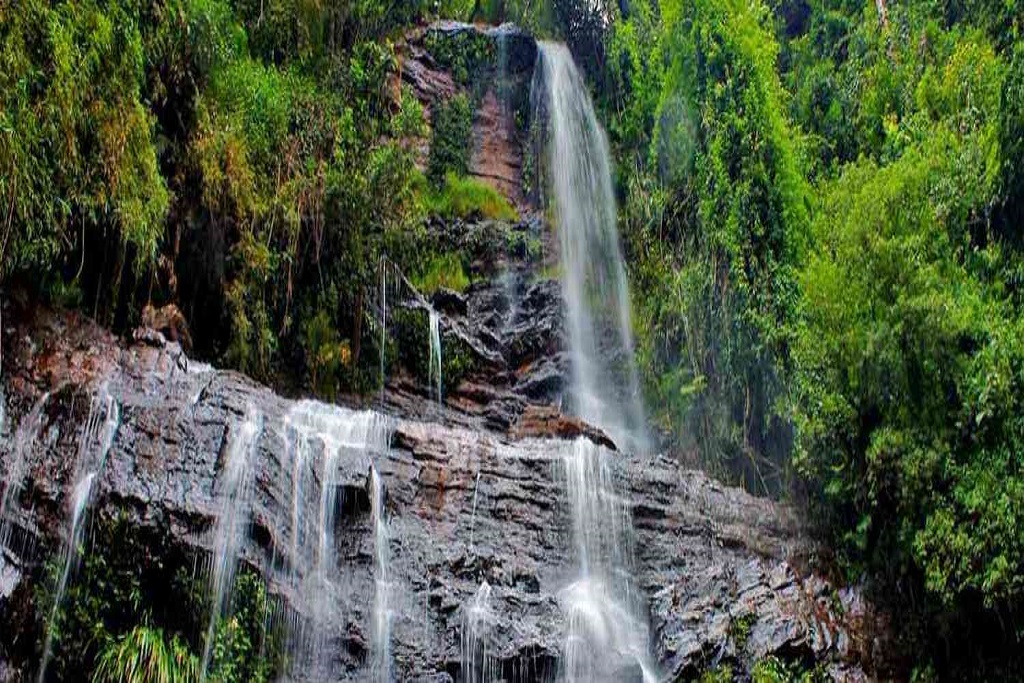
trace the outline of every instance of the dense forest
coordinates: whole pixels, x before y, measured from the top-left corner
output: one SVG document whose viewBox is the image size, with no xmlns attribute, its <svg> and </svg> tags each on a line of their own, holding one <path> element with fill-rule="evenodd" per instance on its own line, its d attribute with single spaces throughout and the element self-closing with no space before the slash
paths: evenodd
<svg viewBox="0 0 1024 683">
<path fill-rule="evenodd" d="M 515 209 L 493 189 L 464 176 L 473 101 L 462 96 L 435 108 L 429 119 L 398 78 L 397 46 L 408 29 L 441 18 L 491 23 L 512 21 L 538 35 L 566 41 L 586 75 L 614 152 L 620 228 L 632 292 L 637 352 L 647 405 L 666 449 L 749 491 L 790 501 L 816 524 L 832 553 L 819 559 L 837 578 L 867 582 L 899 615 L 909 669 L 918 680 L 1018 677 L 1024 628 L 1024 52 L 1024 5 L 1017 0 L 624 0 L 619 1 L 423 0 L 0 0 L 0 274 L 5 292 L 26 291 L 53 306 L 78 308 L 118 331 L 130 331 L 148 311 L 174 304 L 192 355 L 248 374 L 293 394 L 367 393 L 378 389 L 376 342 L 362 324 L 364 297 L 386 255 L 424 289 L 466 286 L 465 258 L 424 230 L 431 216 L 514 217 Z M 471 47 L 450 61 L 468 82 L 476 56 Z M 418 165 L 412 138 L 430 138 L 429 162 Z"/>
</svg>

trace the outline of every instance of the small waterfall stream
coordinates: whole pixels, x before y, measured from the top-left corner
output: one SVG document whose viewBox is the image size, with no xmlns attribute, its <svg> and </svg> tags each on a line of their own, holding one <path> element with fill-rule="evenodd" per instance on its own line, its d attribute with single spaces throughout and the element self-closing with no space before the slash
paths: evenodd
<svg viewBox="0 0 1024 683">
<path fill-rule="evenodd" d="M 648 653 L 648 629 L 633 574 L 632 522 L 627 501 L 619 497 L 615 490 L 610 463 L 612 453 L 582 437 L 576 440 L 563 458 L 566 488 L 572 513 L 574 549 L 579 570 L 579 577 L 562 591 L 561 598 L 568 620 L 563 666 L 564 680 L 574 682 L 633 680 L 638 670 L 646 683 L 657 681 Z"/>
<path fill-rule="evenodd" d="M 213 553 L 210 585 L 212 604 L 207 630 L 202 661 L 202 673 L 204 680 L 210 665 L 217 622 L 229 608 L 231 590 L 234 577 L 238 552 L 247 534 L 253 481 L 252 455 L 262 428 L 262 415 L 253 407 L 249 405 L 243 420 L 235 425 L 228 437 L 228 446 L 220 472 L 217 516 L 213 537 Z"/>
<path fill-rule="evenodd" d="M 491 604 L 492 587 L 484 580 L 471 601 L 463 606 L 461 628 L 461 669 L 462 683 L 489 683 L 501 680 L 500 662 L 493 657 L 492 632 L 496 619 L 496 615 Z"/>
<path fill-rule="evenodd" d="M 386 515 L 384 486 L 376 467 L 371 465 L 370 482 L 371 505 L 374 534 L 374 548 L 375 552 L 374 575 L 375 587 L 373 617 L 373 655 L 372 678 L 380 683 L 388 683 L 392 680 L 391 665 L 391 626 L 392 620 L 389 536 Z"/>
<path fill-rule="evenodd" d="M 436 390 L 435 397 L 442 411 L 443 409 L 442 380 L 442 361 L 441 350 L 440 317 L 437 311 L 432 306 L 429 310 L 429 358 L 428 375 L 432 391 Z"/>
<path fill-rule="evenodd" d="M 69 579 L 79 560 L 79 547 L 82 540 L 85 518 L 95 480 L 102 470 L 114 441 L 120 421 L 118 404 L 108 390 L 108 386 L 104 384 L 90 402 L 90 411 L 79 444 L 77 468 L 81 473 L 76 480 L 71 496 L 67 530 L 61 550 L 62 565 L 46 627 L 46 633 L 38 678 L 39 683 L 43 682 L 52 651 L 53 630 Z M 98 447 L 93 451 L 93 445 L 98 442 Z"/>
<path fill-rule="evenodd" d="M 8 517 L 11 508 L 20 494 L 25 479 L 28 452 L 33 448 L 42 424 L 43 410 L 49 399 L 50 393 L 43 393 L 34 404 L 27 415 L 22 419 L 15 433 L 11 456 L 5 474 L 4 489 L 0 499 L 0 549 L 7 548 L 10 542 L 11 526 Z"/>
</svg>

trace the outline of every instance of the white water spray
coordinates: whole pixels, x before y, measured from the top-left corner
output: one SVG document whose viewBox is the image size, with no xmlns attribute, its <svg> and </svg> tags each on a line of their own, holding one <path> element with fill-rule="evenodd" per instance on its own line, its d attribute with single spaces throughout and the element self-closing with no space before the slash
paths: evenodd
<svg viewBox="0 0 1024 683">
<path fill-rule="evenodd" d="M 461 679 L 463 683 L 494 683 L 501 680 L 500 662 L 493 655 L 493 632 L 497 622 L 497 616 L 491 604 L 492 587 L 484 580 L 470 602 L 463 607 L 461 630 Z"/>
<path fill-rule="evenodd" d="M 644 416 L 635 359 L 628 285 L 618 235 L 608 142 L 595 114 L 585 83 L 565 45 L 541 42 L 532 91 L 536 110 L 547 114 L 548 136 L 548 163 L 561 255 L 561 278 L 569 340 L 572 381 L 572 407 L 581 418 L 605 430 L 621 449 L 640 450 L 647 448 Z"/>
<path fill-rule="evenodd" d="M 633 577 L 632 524 L 627 503 L 616 494 L 609 460 L 612 453 L 580 436 L 563 457 L 566 485 L 572 514 L 574 547 L 579 570 L 578 578 L 563 590 L 560 597 L 568 619 L 563 666 L 563 680 L 570 682 L 609 682 L 635 678 L 638 672 L 646 683 L 658 681 L 648 651 L 648 628 Z"/>
<path fill-rule="evenodd" d="M 83 528 L 82 523 L 91 492 L 91 489 L 96 473 L 90 472 L 76 484 L 72 497 L 72 511 L 68 533 L 62 553 L 63 559 L 62 569 L 58 582 L 54 600 L 46 627 L 46 634 L 38 678 L 39 683 L 43 683 L 52 651 L 53 628 L 72 568 L 77 565 Z"/>
<path fill-rule="evenodd" d="M 342 626 L 341 595 L 346 588 L 345 577 L 339 576 L 334 539 L 340 484 L 338 473 L 343 457 L 352 456 L 370 460 L 372 454 L 386 452 L 390 439 L 390 420 L 374 411 L 355 411 L 313 401 L 303 401 L 296 404 L 286 417 L 286 431 L 291 461 L 292 490 L 291 531 L 291 573 L 300 600 L 307 605 L 312 620 L 292 634 L 292 674 L 299 678 L 323 681 L 332 677 L 332 662 L 336 653 L 331 646 L 331 638 Z M 318 477 L 318 489 L 310 489 Z"/>
<path fill-rule="evenodd" d="M 11 526 L 9 518 L 10 510 L 20 494 L 26 474 L 28 454 L 34 446 L 42 424 L 43 410 L 49 398 L 49 393 L 43 393 L 20 423 L 14 435 L 14 444 L 5 478 L 4 492 L 0 497 L 0 548 L 8 547 L 11 533 Z"/>
</svg>

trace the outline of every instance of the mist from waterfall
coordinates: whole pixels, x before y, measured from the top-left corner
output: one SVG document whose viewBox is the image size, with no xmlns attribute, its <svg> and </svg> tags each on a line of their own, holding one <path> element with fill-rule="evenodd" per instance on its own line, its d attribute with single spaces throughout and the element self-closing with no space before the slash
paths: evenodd
<svg viewBox="0 0 1024 683">
<path fill-rule="evenodd" d="M 645 450 L 647 443 L 643 406 L 635 360 L 628 284 L 618 235 L 609 146 L 606 136 L 598 121 L 585 82 L 565 45 L 541 41 L 532 89 L 534 109 L 546 124 L 547 162 L 545 166 L 559 241 L 562 285 L 571 364 L 571 408 L 580 418 L 605 430 L 622 450 Z"/>
</svg>

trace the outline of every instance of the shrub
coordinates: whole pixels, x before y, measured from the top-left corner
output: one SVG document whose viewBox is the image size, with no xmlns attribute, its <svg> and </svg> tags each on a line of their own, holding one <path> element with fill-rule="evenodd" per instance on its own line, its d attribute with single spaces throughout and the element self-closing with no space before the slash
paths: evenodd
<svg viewBox="0 0 1024 683">
<path fill-rule="evenodd" d="M 470 157 L 473 114 L 469 99 L 465 94 L 460 94 L 447 101 L 437 103 L 432 116 L 432 133 L 427 174 L 432 183 L 440 187 L 445 181 L 447 174 L 465 175 L 468 169 Z"/>
<path fill-rule="evenodd" d="M 428 296 L 441 288 L 449 289 L 460 292 L 468 288 L 470 281 L 465 269 L 460 255 L 452 252 L 446 252 L 431 257 L 411 279 L 412 284 L 422 293 Z"/>
<path fill-rule="evenodd" d="M 506 197 L 490 185 L 474 178 L 457 176 L 450 172 L 446 174 L 444 182 L 440 189 L 431 192 L 428 197 L 428 212 L 448 218 L 481 218 L 508 221 L 518 221 L 518 214 Z"/>
</svg>

